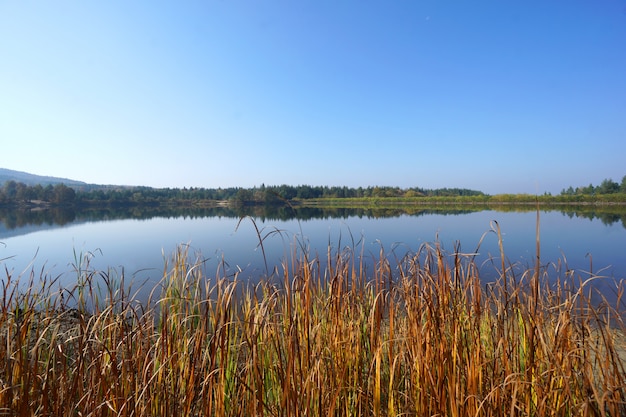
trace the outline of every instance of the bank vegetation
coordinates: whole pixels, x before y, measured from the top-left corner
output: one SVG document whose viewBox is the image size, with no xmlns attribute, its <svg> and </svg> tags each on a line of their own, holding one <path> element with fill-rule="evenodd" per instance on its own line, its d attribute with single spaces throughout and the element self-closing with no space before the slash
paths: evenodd
<svg viewBox="0 0 626 417">
<path fill-rule="evenodd" d="M 272 206 L 288 205 L 323 206 L 375 206 L 451 204 L 476 205 L 530 204 L 559 205 L 574 204 L 583 205 L 626 205 L 626 175 L 620 184 L 608 179 L 597 186 L 591 185 L 565 189 L 558 195 L 506 194 L 489 195 L 480 191 L 461 188 L 426 189 L 418 187 L 406 188 L 383 186 L 364 187 L 289 185 L 269 186 L 263 185 L 250 188 L 233 187 L 225 188 L 161 188 L 84 185 L 80 186 L 52 185 L 28 185 L 14 181 L 7 181 L 0 188 L 0 207 L 11 208 L 40 208 L 66 206 L 78 207 L 145 206 L 160 207 L 175 206 L 200 207 L 265 205 Z"/>
</svg>

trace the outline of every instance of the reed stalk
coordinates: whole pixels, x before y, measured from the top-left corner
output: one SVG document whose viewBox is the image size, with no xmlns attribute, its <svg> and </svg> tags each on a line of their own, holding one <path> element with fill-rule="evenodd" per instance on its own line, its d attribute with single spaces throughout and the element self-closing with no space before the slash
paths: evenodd
<svg viewBox="0 0 626 417">
<path fill-rule="evenodd" d="M 617 304 L 592 303 L 594 276 L 585 280 L 570 273 L 555 278 L 548 269 L 538 265 L 518 275 L 502 261 L 501 277 L 488 285 L 482 282 L 472 254 L 462 254 L 459 245 L 449 254 L 436 243 L 404 255 L 392 264 L 382 249 L 372 270 L 368 271 L 357 248 L 330 251 L 327 264 L 312 256 L 299 244 L 280 266 L 281 280 L 265 279 L 254 285 L 223 276 L 206 274 L 200 256 L 192 256 L 185 247 L 179 248 L 165 265 L 162 279 L 147 302 L 139 303 L 125 286 L 123 275 L 115 280 L 111 272 L 92 271 L 86 259 L 78 268 L 81 286 L 73 291 L 58 289 L 58 279 L 45 277 L 14 277 L 8 272 L 0 287 L 0 415 L 154 416 L 159 415 L 215 416 L 266 415 L 490 416 L 511 415 L 544 416 L 626 416 L 625 345 L 622 304 L 623 285 L 616 284 Z"/>
</svg>

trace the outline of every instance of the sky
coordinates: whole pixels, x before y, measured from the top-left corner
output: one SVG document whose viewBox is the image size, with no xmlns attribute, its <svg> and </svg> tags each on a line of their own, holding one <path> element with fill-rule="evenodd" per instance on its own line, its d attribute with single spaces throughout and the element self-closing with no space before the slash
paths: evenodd
<svg viewBox="0 0 626 417">
<path fill-rule="evenodd" d="M 0 0 L 0 167 L 94 183 L 162 187 L 251 187 L 261 185 L 389 186 L 433 188 L 468 188 L 490 193 L 558 193 L 569 186 L 599 185 L 606 177 L 619 182 L 626 173 L 626 0 L 471 0 L 306 0 L 56 1 Z"/>
</svg>

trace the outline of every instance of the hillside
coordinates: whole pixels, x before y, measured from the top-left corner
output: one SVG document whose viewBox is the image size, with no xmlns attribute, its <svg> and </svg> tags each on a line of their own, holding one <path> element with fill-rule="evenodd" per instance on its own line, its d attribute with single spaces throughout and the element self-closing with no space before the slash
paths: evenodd
<svg viewBox="0 0 626 417">
<path fill-rule="evenodd" d="M 62 183 L 68 186 L 77 187 L 83 187 L 88 185 L 84 182 L 68 179 L 49 176 L 43 176 L 2 168 L 0 168 L 0 185 L 4 184 L 7 181 L 14 181 L 23 183 L 27 185 L 35 185 L 40 184 L 44 186 L 49 185 L 54 185 Z"/>
</svg>

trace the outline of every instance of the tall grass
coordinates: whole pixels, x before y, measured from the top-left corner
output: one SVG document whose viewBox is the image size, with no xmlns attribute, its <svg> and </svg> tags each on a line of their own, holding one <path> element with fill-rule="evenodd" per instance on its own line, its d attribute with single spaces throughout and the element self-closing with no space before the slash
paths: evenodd
<svg viewBox="0 0 626 417">
<path fill-rule="evenodd" d="M 23 286 L 8 271 L 0 289 L 0 415 L 154 416 L 159 415 L 211 416 L 267 415 L 484 416 L 516 415 L 541 416 L 626 416 L 626 380 L 621 302 L 622 286 L 617 286 L 617 305 L 591 303 L 593 277 L 583 281 L 569 272 L 556 280 L 539 266 L 517 274 L 503 261 L 499 279 L 485 286 L 471 254 L 447 253 L 433 243 L 390 263 L 383 250 L 370 271 L 354 248 L 331 252 L 326 263 L 298 248 L 280 265 L 281 279 L 252 285 L 206 273 L 200 260 L 181 247 L 164 266 L 163 278 L 147 302 L 138 303 L 121 278 L 89 268 L 87 257 L 77 269 L 79 286 L 75 291 L 59 291 L 57 280 L 31 275 Z"/>
</svg>

